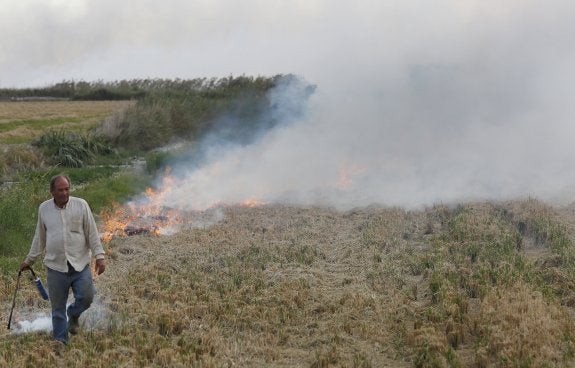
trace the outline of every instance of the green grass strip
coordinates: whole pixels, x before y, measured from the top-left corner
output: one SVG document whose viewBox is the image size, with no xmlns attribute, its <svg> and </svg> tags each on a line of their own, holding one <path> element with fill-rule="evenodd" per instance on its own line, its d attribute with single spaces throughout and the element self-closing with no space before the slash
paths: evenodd
<svg viewBox="0 0 575 368">
<path fill-rule="evenodd" d="M 40 130 L 49 127 L 60 125 L 66 123 L 77 123 L 85 120 L 91 117 L 57 117 L 59 118 L 47 119 L 36 119 L 20 120 L 12 121 L 5 123 L 0 123 L 0 133 L 10 131 L 18 128 L 23 127 L 29 128 L 35 130 Z"/>
</svg>

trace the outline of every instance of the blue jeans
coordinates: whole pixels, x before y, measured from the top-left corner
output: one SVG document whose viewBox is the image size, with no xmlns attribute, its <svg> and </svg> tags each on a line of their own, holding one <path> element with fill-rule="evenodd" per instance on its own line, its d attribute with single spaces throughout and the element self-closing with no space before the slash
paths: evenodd
<svg viewBox="0 0 575 368">
<path fill-rule="evenodd" d="M 95 290 L 92 280 L 91 270 L 88 264 L 82 271 L 76 271 L 68 264 L 69 272 L 61 272 L 47 268 L 47 277 L 49 296 L 51 302 L 52 312 L 53 338 L 66 344 L 68 340 L 68 323 L 67 314 L 72 317 L 79 317 L 83 312 L 89 308 L 94 298 Z M 70 288 L 72 289 L 74 297 L 74 301 L 66 310 L 66 305 L 68 298 Z"/>
</svg>

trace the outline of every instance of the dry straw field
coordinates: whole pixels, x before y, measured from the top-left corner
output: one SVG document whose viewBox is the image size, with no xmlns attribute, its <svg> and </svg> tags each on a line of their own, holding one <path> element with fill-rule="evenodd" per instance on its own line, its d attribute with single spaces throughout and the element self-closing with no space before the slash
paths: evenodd
<svg viewBox="0 0 575 368">
<path fill-rule="evenodd" d="M 19 102 L 5 101 L 0 101 L 0 144 L 20 143 L 27 142 L 45 133 L 47 129 L 69 128 L 76 129 L 85 129 L 96 125 L 104 118 L 119 110 L 134 105 L 135 101 L 23 101 Z"/>
<path fill-rule="evenodd" d="M 325 208 L 301 208 L 278 205 L 222 208 L 223 219 L 210 226 L 185 229 L 171 236 L 135 236 L 113 239 L 108 245 L 109 269 L 96 280 L 100 299 L 82 322 L 83 330 L 64 351 L 55 352 L 47 334 L 4 335 L 0 347 L 0 366 L 137 367 L 434 367 L 570 366 L 573 362 L 573 290 L 572 279 L 553 250 L 550 235 L 543 240 L 535 229 L 535 221 L 543 218 L 561 222 L 562 213 L 535 200 L 497 204 L 480 203 L 450 208 L 441 206 L 410 212 L 399 209 L 363 208 L 343 213 Z M 48 307 L 29 286 L 19 301 L 20 310 L 43 309 L 46 313 Z M 506 236 L 513 240 L 509 254 L 495 249 L 497 260 L 484 252 Z M 7 312 L 14 283 L 4 277 L 2 284 L 3 306 Z M 467 246 L 484 246 L 474 250 Z"/>
</svg>

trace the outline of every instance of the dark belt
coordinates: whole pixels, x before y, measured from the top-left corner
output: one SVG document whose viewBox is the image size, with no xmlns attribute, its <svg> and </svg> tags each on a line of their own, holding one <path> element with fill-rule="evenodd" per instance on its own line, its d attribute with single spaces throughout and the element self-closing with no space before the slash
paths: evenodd
<svg viewBox="0 0 575 368">
<path fill-rule="evenodd" d="M 69 261 L 67 261 L 68 269 L 68 274 L 71 274 L 77 272 L 72 265 L 71 265 Z"/>
</svg>

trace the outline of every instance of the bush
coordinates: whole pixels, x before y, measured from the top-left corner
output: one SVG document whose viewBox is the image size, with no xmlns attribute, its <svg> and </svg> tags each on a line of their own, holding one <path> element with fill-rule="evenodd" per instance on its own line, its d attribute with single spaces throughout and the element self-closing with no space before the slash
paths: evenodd
<svg viewBox="0 0 575 368">
<path fill-rule="evenodd" d="M 106 144 L 103 138 L 90 133 L 80 134 L 67 133 L 61 130 L 59 131 L 51 131 L 37 139 L 32 144 L 42 149 L 50 164 L 71 168 L 75 168 L 82 167 L 93 160 L 96 155 L 105 155 L 113 152 L 112 148 Z"/>
<path fill-rule="evenodd" d="M 314 87 L 306 84 L 291 75 L 283 76 L 279 75 L 272 78 L 233 77 L 209 80 L 194 84 L 189 81 L 165 81 L 165 85 L 158 85 L 147 93 L 135 106 L 113 121 L 107 123 L 105 130 L 115 147 L 126 147 L 134 150 L 145 151 L 164 146 L 174 139 L 197 141 L 209 135 L 216 140 L 240 144 L 249 144 L 259 137 L 262 133 L 285 121 L 286 116 L 297 116 L 302 114 L 308 97 L 314 92 Z M 284 92 L 292 89 L 289 97 L 273 95 L 274 87 Z M 283 98 L 282 103 L 276 101 Z M 286 104 L 289 108 L 281 107 Z"/>
</svg>

